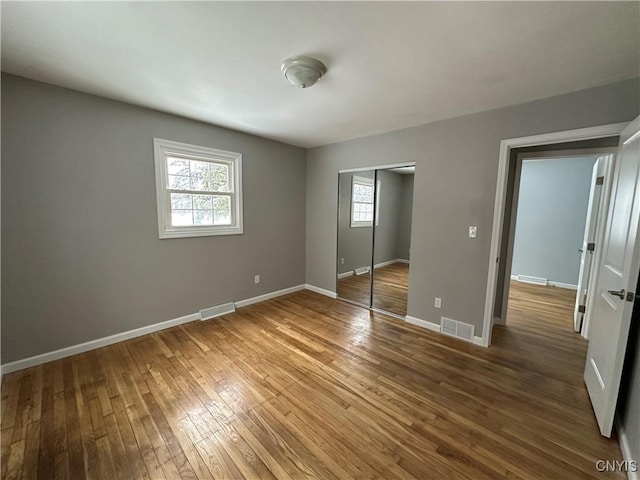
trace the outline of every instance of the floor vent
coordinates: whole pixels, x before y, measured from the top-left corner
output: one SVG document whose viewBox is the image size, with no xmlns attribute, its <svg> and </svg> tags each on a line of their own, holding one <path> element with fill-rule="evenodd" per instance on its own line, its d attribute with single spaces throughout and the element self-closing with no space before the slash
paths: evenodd
<svg viewBox="0 0 640 480">
<path fill-rule="evenodd" d="M 441 317 L 441 333 L 465 340 L 473 343 L 474 335 L 474 331 L 475 327 L 469 324 L 444 317 Z"/>
<path fill-rule="evenodd" d="M 370 267 L 368 265 L 367 267 L 363 267 L 357 268 L 354 270 L 356 275 L 360 275 L 368 273 L 370 271 Z"/>
<path fill-rule="evenodd" d="M 219 316 L 230 313 L 235 312 L 235 304 L 232 302 L 220 305 L 203 309 L 199 311 L 201 320 L 207 320 Z"/>
<path fill-rule="evenodd" d="M 520 282 L 546 286 L 548 285 L 548 280 L 545 278 L 531 276 L 523 275 L 517 275 L 516 279 Z"/>
</svg>

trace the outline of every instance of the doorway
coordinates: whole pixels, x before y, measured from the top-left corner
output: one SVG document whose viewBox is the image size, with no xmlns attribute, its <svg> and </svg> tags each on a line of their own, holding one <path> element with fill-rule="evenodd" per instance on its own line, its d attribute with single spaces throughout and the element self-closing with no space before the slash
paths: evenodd
<svg viewBox="0 0 640 480">
<path fill-rule="evenodd" d="M 505 293 L 503 288 L 507 267 L 507 250 L 511 233 L 509 229 L 515 172 L 515 164 L 517 153 L 528 149 L 540 151 L 559 149 L 611 147 L 617 149 L 615 142 L 628 124 L 625 122 L 619 123 L 537 135 L 502 140 L 500 145 L 490 249 L 488 260 L 487 285 L 485 296 L 485 307 L 483 316 L 482 339 L 481 345 L 490 347 L 493 326 L 502 322 Z"/>
<path fill-rule="evenodd" d="M 382 311 L 404 319 L 407 311 L 410 257 L 410 246 L 415 165 L 409 164 L 400 166 L 378 167 L 367 170 L 343 171 L 339 172 L 338 231 L 336 290 L 338 298 L 372 309 Z"/>
<path fill-rule="evenodd" d="M 510 304 L 519 301 L 522 294 L 529 299 L 524 304 L 541 306 L 536 299 L 554 299 L 548 308 L 557 308 L 565 328 L 581 332 L 588 291 L 588 279 L 595 279 L 590 270 L 600 252 L 593 248 L 602 232 L 611 181 L 611 168 L 616 148 L 617 137 L 598 140 L 598 146 L 591 146 L 588 141 L 562 145 L 562 149 L 543 146 L 512 150 L 512 168 L 503 229 L 503 245 L 501 250 L 500 275 L 496 297 L 494 324 L 503 325 L 508 322 Z M 590 230 L 586 236 L 588 245 L 584 245 L 586 227 Z M 582 310 L 574 313 L 576 303 Z M 587 223 L 587 216 L 596 217 Z"/>
<path fill-rule="evenodd" d="M 583 150 L 578 153 L 570 152 L 520 152 L 516 158 L 515 173 L 511 214 L 509 247 L 507 251 L 507 270 L 504 284 L 505 298 L 500 317 L 503 324 L 516 315 L 521 321 L 529 318 L 533 326 L 549 329 L 553 327 L 585 333 L 582 328 L 589 290 L 588 286 L 594 261 L 596 240 L 604 225 L 602 218 L 606 211 L 603 193 L 604 181 L 608 176 L 613 153 L 598 154 L 593 151 Z M 554 310 L 552 319 L 559 323 L 554 326 L 536 319 L 536 315 L 547 309 Z"/>
</svg>

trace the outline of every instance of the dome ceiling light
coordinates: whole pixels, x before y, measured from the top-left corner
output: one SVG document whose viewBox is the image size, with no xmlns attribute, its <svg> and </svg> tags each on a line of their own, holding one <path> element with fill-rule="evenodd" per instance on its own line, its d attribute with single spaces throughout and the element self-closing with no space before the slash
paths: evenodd
<svg viewBox="0 0 640 480">
<path fill-rule="evenodd" d="M 287 59 L 281 64 L 281 69 L 288 81 L 293 85 L 300 88 L 306 88 L 312 86 L 326 73 L 327 69 L 325 65 L 315 58 L 303 56 L 295 56 Z"/>
</svg>

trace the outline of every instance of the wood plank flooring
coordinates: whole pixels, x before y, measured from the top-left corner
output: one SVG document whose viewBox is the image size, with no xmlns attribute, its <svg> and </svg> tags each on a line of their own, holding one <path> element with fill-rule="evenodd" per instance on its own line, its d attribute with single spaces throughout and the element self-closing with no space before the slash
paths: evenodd
<svg viewBox="0 0 640 480">
<path fill-rule="evenodd" d="M 374 270 L 373 301 L 373 307 L 402 316 L 406 315 L 407 307 L 409 264 L 397 262 Z M 369 305 L 370 279 L 370 274 L 348 276 L 338 280 L 337 291 L 339 297 L 364 305 Z"/>
<path fill-rule="evenodd" d="M 374 270 L 373 295 L 373 307 L 402 316 L 406 316 L 407 310 L 408 287 L 409 273 L 409 264 L 399 262 L 379 268 Z"/>
<path fill-rule="evenodd" d="M 508 327 L 496 327 L 493 347 L 486 349 L 413 326 L 393 318 L 306 291 L 243 308 L 233 314 L 203 322 L 195 322 L 7 375 L 2 386 L 1 478 L 6 479 L 178 479 L 239 478 L 402 479 L 570 479 L 603 478 L 594 467 L 596 459 L 621 459 L 618 442 L 600 437 L 581 378 L 586 343 L 557 320 L 566 312 L 549 301 L 531 298 L 526 289 L 514 288 Z"/>
</svg>

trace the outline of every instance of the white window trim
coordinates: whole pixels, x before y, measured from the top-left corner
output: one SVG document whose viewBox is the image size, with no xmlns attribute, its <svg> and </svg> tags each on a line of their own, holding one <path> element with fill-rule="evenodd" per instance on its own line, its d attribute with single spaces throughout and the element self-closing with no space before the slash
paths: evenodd
<svg viewBox="0 0 640 480">
<path fill-rule="evenodd" d="M 370 227 L 373 225 L 372 221 L 353 221 L 354 214 L 353 187 L 356 183 L 363 185 L 372 186 L 374 185 L 374 180 L 370 178 L 355 176 L 352 176 L 352 185 L 350 199 L 350 226 L 353 228 Z M 374 201 L 375 203 L 375 225 L 379 227 L 379 217 L 380 195 L 380 182 L 378 179 L 374 193 L 375 197 Z"/>
<path fill-rule="evenodd" d="M 159 239 L 242 234 L 243 232 L 242 181 L 242 154 L 193 145 L 162 139 L 154 138 L 154 149 Z M 229 164 L 232 169 L 233 180 L 232 225 L 176 226 L 171 226 L 171 208 L 168 184 L 167 157 L 173 155 L 211 161 L 213 160 Z"/>
</svg>

